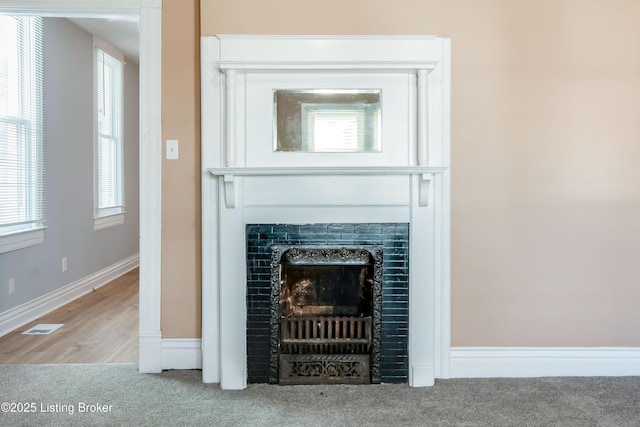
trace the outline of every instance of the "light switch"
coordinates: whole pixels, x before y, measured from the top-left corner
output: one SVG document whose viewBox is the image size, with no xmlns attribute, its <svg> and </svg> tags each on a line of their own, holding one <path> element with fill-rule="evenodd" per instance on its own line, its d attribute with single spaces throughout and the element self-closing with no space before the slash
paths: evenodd
<svg viewBox="0 0 640 427">
<path fill-rule="evenodd" d="M 169 160 L 176 160 L 179 158 L 178 145 L 178 140 L 167 140 L 166 143 L 166 159 Z"/>
</svg>

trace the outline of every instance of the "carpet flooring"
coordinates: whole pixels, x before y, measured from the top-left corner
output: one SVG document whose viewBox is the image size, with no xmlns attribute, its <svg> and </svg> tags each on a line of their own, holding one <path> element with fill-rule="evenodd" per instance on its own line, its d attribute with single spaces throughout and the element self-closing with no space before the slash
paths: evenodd
<svg viewBox="0 0 640 427">
<path fill-rule="evenodd" d="M 308 386 L 280 386 L 257 384 L 240 391 L 221 390 L 217 384 L 202 384 L 200 371 L 169 371 L 158 374 L 139 374 L 135 364 L 105 364 L 101 365 L 0 365 L 0 426 L 7 426 L 242 426 L 581 426 L 640 426 L 640 377 L 588 377 L 513 379 L 461 379 L 439 380 L 434 387 L 411 388 L 404 384 Z"/>
</svg>

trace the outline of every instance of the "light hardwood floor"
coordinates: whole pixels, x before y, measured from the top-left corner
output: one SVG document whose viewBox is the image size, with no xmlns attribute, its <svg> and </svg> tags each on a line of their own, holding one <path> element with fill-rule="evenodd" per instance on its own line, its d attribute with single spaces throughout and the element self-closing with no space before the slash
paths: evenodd
<svg viewBox="0 0 640 427">
<path fill-rule="evenodd" d="M 0 338 L 0 364 L 55 364 L 78 363 L 138 363 L 138 322 L 139 270 L 135 269 L 88 294 Z M 21 333 L 38 324 L 64 324 L 64 326 L 48 335 L 23 335 Z"/>
</svg>

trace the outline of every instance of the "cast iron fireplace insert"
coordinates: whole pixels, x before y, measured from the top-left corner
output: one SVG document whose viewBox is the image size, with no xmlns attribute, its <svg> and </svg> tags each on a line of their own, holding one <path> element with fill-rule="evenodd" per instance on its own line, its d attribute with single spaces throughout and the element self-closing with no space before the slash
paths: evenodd
<svg viewBox="0 0 640 427">
<path fill-rule="evenodd" d="M 270 382 L 282 384 L 329 384 L 340 383 L 363 384 L 380 382 L 381 309 L 382 301 L 382 246 L 272 245 L 271 250 L 271 301 Z"/>
</svg>

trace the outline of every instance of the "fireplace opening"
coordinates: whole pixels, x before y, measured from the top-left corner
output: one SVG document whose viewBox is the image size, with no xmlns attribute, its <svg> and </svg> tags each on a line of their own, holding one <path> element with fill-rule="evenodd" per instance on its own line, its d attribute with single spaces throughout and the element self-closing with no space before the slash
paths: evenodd
<svg viewBox="0 0 640 427">
<path fill-rule="evenodd" d="M 371 290 L 373 283 L 372 272 L 369 264 L 361 265 L 304 265 L 290 264 L 285 260 L 281 265 L 281 286 L 280 299 L 281 315 L 287 317 L 324 316 L 343 316 L 372 317 Z"/>
<path fill-rule="evenodd" d="M 380 361 L 382 248 L 377 246 L 357 246 L 345 247 L 273 245 L 272 250 L 272 337 L 271 341 L 272 371 L 270 381 L 283 384 L 380 383 Z"/>
</svg>

